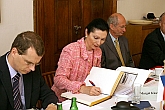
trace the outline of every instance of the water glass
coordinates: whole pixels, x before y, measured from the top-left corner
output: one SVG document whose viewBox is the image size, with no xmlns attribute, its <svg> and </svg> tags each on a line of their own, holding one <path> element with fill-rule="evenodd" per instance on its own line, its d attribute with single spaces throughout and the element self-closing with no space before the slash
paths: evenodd
<svg viewBox="0 0 165 110">
<path fill-rule="evenodd" d="M 133 84 L 133 92 L 132 103 L 140 104 L 141 94 L 141 84 L 137 83 Z"/>
<path fill-rule="evenodd" d="M 163 68 L 155 68 L 155 75 L 159 76 L 163 71 Z"/>
</svg>

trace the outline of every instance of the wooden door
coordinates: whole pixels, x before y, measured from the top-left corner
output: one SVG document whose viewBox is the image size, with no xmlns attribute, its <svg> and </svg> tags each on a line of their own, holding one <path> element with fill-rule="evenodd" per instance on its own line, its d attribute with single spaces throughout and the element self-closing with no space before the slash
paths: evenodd
<svg viewBox="0 0 165 110">
<path fill-rule="evenodd" d="M 109 16 L 111 14 L 115 12 L 116 12 L 116 5 L 117 1 L 115 0 L 34 0 L 34 21 L 35 31 L 41 36 L 44 41 L 45 45 L 45 49 L 46 51 L 44 57 L 42 58 L 41 67 L 43 72 L 51 71 L 56 69 L 57 68 L 57 64 L 62 48 L 68 44 L 77 40 L 84 36 L 84 33 L 85 27 L 92 19 L 100 17 L 106 20 Z"/>
</svg>

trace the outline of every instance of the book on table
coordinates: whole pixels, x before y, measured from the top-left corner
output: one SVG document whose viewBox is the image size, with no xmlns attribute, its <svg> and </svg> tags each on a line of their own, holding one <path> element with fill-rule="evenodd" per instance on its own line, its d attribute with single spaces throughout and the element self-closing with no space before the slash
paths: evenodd
<svg viewBox="0 0 165 110">
<path fill-rule="evenodd" d="M 63 94 L 60 96 L 70 99 L 73 97 L 76 97 L 78 102 L 85 104 L 89 106 L 92 106 L 108 99 L 112 97 L 118 84 L 119 83 L 121 78 L 123 74 L 123 72 L 119 71 L 113 70 L 102 68 L 96 67 L 92 67 L 91 71 L 90 72 L 90 73 L 85 80 L 86 86 L 92 86 L 92 84 L 88 81 L 92 81 L 95 85 L 96 87 L 100 87 L 102 93 L 98 96 L 92 96 L 85 94 L 80 93 L 78 94 L 73 94 L 70 92 L 61 93 Z"/>
<path fill-rule="evenodd" d="M 96 87 L 100 87 L 102 94 L 101 94 L 98 96 L 92 96 L 85 94 L 80 93 L 78 94 L 74 94 L 70 92 L 61 93 L 63 94 L 60 96 L 70 99 L 73 97 L 76 97 L 78 102 L 85 104 L 89 106 L 92 106 L 99 103 L 111 98 L 114 94 L 127 94 L 131 92 L 132 87 L 133 83 L 140 83 L 143 85 L 145 81 L 150 73 L 150 71 L 146 70 L 139 69 L 135 68 L 127 67 L 120 67 L 115 70 L 108 69 L 96 67 L 92 67 L 90 73 L 85 80 L 86 86 L 91 86 L 93 85 L 89 82 L 92 81 L 95 85 Z"/>
</svg>

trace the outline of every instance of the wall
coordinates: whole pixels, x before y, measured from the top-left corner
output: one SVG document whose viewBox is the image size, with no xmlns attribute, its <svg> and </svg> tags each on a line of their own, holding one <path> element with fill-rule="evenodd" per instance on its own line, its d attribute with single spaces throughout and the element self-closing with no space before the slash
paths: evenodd
<svg viewBox="0 0 165 110">
<path fill-rule="evenodd" d="M 0 0 L 1 2 L 0 8 L 1 12 L 0 34 L 0 45 L 1 43 L 0 51 L 0 55 L 4 54 L 4 53 L 10 49 L 11 44 L 13 40 L 16 36 L 19 33 L 23 31 L 29 30 L 33 30 L 33 0 Z M 140 19 L 149 12 L 154 12 L 155 16 L 160 16 L 161 13 L 165 11 L 164 0 L 118 0 L 117 3 L 117 12 L 119 12 L 123 14 L 127 20 L 132 19 Z"/>
<path fill-rule="evenodd" d="M 0 55 L 1 55 L 7 52 L 6 51 L 10 50 L 11 43 L 18 33 L 29 30 L 33 30 L 33 0 L 0 0 L 1 4 L 0 6 L 1 14 L 0 32 Z"/>
<path fill-rule="evenodd" d="M 135 19 L 142 19 L 142 17 L 147 15 L 148 12 L 153 12 L 156 17 L 159 17 L 164 11 L 165 13 L 165 1 L 163 0 L 118 0 L 117 3 L 117 12 L 119 12 L 123 14 L 125 16 L 126 20 Z"/>
</svg>

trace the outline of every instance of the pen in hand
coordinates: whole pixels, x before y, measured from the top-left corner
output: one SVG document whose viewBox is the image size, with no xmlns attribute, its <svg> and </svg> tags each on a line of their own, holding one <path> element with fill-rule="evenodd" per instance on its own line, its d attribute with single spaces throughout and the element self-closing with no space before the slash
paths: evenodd
<svg viewBox="0 0 165 110">
<path fill-rule="evenodd" d="M 91 86 L 95 86 L 95 85 L 90 79 L 89 82 L 93 85 Z"/>
<path fill-rule="evenodd" d="M 96 85 L 92 82 L 94 81 L 89 80 L 89 82 L 93 85 L 91 86 L 95 86 Z M 101 94 L 100 88 L 99 90 L 94 89 L 98 92 L 100 93 L 97 95 Z"/>
<path fill-rule="evenodd" d="M 89 82 L 93 85 L 91 86 L 95 86 L 95 85 L 90 79 Z M 108 95 L 110 94 L 106 94 L 102 93 L 100 94 Z"/>
</svg>

